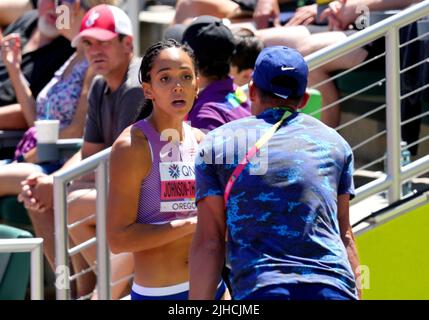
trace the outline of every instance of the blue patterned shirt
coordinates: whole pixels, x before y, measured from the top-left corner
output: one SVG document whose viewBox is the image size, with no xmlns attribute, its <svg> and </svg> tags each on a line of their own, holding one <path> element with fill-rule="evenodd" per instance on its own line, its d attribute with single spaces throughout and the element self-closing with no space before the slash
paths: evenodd
<svg viewBox="0 0 429 320">
<path fill-rule="evenodd" d="M 227 260 L 231 268 L 231 282 L 234 299 L 242 299 L 257 289 L 273 284 L 308 283 L 320 283 L 334 286 L 352 297 L 356 297 L 355 279 L 341 238 L 337 214 L 337 195 L 354 194 L 352 150 L 346 141 L 334 130 L 308 115 L 294 112 L 262 149 L 255 155 L 234 184 L 228 201 L 226 214 L 228 231 Z M 196 201 L 208 196 L 223 196 L 226 184 L 236 165 L 263 134 L 282 117 L 285 109 L 269 109 L 259 115 L 230 122 L 209 133 L 200 147 L 199 155 L 196 161 Z"/>
</svg>

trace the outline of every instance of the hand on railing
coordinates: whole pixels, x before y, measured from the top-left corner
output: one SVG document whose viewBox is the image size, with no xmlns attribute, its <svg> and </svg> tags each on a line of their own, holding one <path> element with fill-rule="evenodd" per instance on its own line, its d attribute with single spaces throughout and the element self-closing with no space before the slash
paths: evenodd
<svg viewBox="0 0 429 320">
<path fill-rule="evenodd" d="M 40 173 L 30 175 L 26 180 L 21 182 L 22 188 L 21 192 L 18 196 L 18 201 L 23 202 L 25 208 L 35 211 L 42 211 L 53 208 L 53 176 L 50 176 Z"/>
<path fill-rule="evenodd" d="M 258 0 L 253 16 L 256 27 L 260 29 L 271 27 L 276 27 L 280 26 L 280 22 L 279 13 L 280 15 L 279 5 L 277 0 Z"/>
<path fill-rule="evenodd" d="M 311 5 L 307 5 L 296 9 L 294 16 L 290 19 L 286 26 L 290 26 L 307 25 L 312 24 L 316 20 L 317 12 L 317 7 L 316 3 Z"/>
<path fill-rule="evenodd" d="M 339 0 L 337 1 L 333 1 L 329 3 L 329 7 L 322 12 L 320 16 L 320 20 L 324 20 L 327 19 L 329 27 L 329 30 L 344 30 L 348 28 L 352 23 L 354 23 L 358 15 L 357 11 L 355 6 L 351 5 L 347 5 L 347 0 Z"/>
</svg>

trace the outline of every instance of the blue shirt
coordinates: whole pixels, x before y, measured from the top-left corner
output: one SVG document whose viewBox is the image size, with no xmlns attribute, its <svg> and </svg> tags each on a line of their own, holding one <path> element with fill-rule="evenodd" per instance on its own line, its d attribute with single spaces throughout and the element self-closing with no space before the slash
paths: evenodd
<svg viewBox="0 0 429 320">
<path fill-rule="evenodd" d="M 226 220 L 228 229 L 227 260 L 231 267 L 231 283 L 235 300 L 243 298 L 258 288 L 273 284 L 305 282 L 332 285 L 353 297 L 357 296 L 354 276 L 341 238 L 337 216 L 337 195 L 354 194 L 353 174 L 353 156 L 350 146 L 337 132 L 310 116 L 294 112 L 246 167 L 233 186 L 227 203 Z M 255 143 L 257 139 L 282 117 L 285 109 L 269 109 L 261 114 L 231 122 L 209 133 L 200 147 L 199 155 L 196 160 L 196 201 L 208 196 L 223 196 L 226 184 L 238 162 Z"/>
</svg>

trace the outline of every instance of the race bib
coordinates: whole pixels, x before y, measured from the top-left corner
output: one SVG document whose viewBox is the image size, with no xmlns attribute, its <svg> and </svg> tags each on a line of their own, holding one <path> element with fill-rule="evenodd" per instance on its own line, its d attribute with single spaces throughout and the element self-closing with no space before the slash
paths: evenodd
<svg viewBox="0 0 429 320">
<path fill-rule="evenodd" d="M 159 162 L 159 169 L 161 181 L 161 197 L 160 212 L 183 212 L 196 210 L 195 197 L 195 167 L 193 162 Z"/>
</svg>

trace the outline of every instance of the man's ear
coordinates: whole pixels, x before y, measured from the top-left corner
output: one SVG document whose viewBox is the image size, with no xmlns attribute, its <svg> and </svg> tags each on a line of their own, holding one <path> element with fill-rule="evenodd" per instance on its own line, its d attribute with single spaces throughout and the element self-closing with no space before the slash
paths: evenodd
<svg viewBox="0 0 429 320">
<path fill-rule="evenodd" d="M 145 98 L 147 99 L 151 99 L 153 98 L 151 86 L 149 83 L 143 82 L 142 87 L 144 95 Z"/>
<path fill-rule="evenodd" d="M 127 36 L 122 40 L 125 47 L 129 53 L 132 53 L 134 49 L 133 42 L 133 38 L 131 36 Z"/>
<path fill-rule="evenodd" d="M 196 93 L 196 95 L 198 98 L 199 90 L 200 79 L 197 75 L 196 80 L 196 89 L 195 87 Z"/>
<path fill-rule="evenodd" d="M 251 80 L 248 85 L 249 89 L 249 98 L 251 102 L 254 102 L 256 97 L 256 89 L 254 85 L 253 80 Z"/>
<path fill-rule="evenodd" d="M 310 96 L 306 91 L 300 102 L 298 106 L 297 105 L 297 109 L 303 109 L 305 107 L 309 100 Z"/>
</svg>

